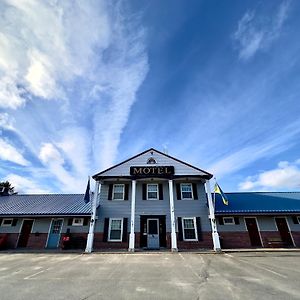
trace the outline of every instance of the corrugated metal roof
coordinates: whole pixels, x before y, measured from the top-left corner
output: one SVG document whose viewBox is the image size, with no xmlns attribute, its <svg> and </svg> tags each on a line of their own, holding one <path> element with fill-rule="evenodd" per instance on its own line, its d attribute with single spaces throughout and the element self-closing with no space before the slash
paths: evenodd
<svg viewBox="0 0 300 300">
<path fill-rule="evenodd" d="M 91 203 L 85 203 L 83 199 L 85 195 L 81 194 L 45 194 L 23 195 L 18 195 L 4 196 L 0 196 L 0 215 L 85 215 L 89 215 L 91 212 Z"/>
<path fill-rule="evenodd" d="M 216 194 L 216 205 L 215 214 L 259 214 L 286 213 L 290 214 L 295 213 L 300 213 L 300 192 L 244 192 L 242 193 L 226 193 L 228 200 L 228 206 L 224 205 L 220 196 L 221 195 Z"/>
</svg>

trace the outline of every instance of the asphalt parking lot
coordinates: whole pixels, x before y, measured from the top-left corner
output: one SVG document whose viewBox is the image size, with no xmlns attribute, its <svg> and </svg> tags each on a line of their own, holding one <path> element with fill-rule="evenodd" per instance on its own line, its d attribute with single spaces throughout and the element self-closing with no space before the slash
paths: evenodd
<svg viewBox="0 0 300 300">
<path fill-rule="evenodd" d="M 215 254 L 173 253 L 95 254 L 90 255 L 65 253 L 61 254 L 42 253 L 38 254 L 0 253 L 0 299 L 105 299 L 300 299 L 300 252 L 293 252 L 259 253 L 252 252 L 248 253 Z"/>
</svg>

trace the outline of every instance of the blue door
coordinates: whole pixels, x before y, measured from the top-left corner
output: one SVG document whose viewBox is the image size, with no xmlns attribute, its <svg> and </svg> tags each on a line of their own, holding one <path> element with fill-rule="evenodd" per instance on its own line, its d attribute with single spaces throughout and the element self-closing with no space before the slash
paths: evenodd
<svg viewBox="0 0 300 300">
<path fill-rule="evenodd" d="M 59 243 L 61 231 L 63 220 L 61 219 L 53 219 L 51 225 L 51 227 L 48 238 L 47 248 L 57 248 Z"/>
<path fill-rule="evenodd" d="M 150 249 L 158 249 L 160 248 L 159 229 L 159 219 L 147 219 L 148 223 L 147 242 L 147 248 Z"/>
</svg>

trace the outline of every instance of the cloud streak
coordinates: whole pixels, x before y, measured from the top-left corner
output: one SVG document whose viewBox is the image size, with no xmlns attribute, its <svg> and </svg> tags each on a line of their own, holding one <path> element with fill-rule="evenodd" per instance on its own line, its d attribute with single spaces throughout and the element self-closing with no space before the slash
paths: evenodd
<svg viewBox="0 0 300 300">
<path fill-rule="evenodd" d="M 0 122 L 6 142 L 2 146 L 8 148 L 12 137 L 8 131 L 14 129 L 14 133 L 32 162 L 25 159 L 15 148 L 14 161 L 24 166 L 32 165 L 27 171 L 34 177 L 35 169 L 42 168 L 61 191 L 83 191 L 87 175 L 113 163 L 117 154 L 120 137 L 128 119 L 133 104 L 136 100 L 136 94 L 148 71 L 148 64 L 145 43 L 145 29 L 140 26 L 139 15 L 132 16 L 125 8 L 122 1 L 67 1 L 61 2 L 29 0 L 25 1 L 5 1 L 0 4 L 1 17 L 0 26 Z M 0 159 L 8 161 L 13 160 L 3 153 Z"/>
<path fill-rule="evenodd" d="M 258 51 L 263 50 L 267 48 L 278 38 L 280 34 L 285 21 L 287 19 L 290 6 L 290 1 L 283 1 L 279 6 L 277 10 L 271 17 L 267 17 L 258 13 L 254 11 L 247 11 L 241 19 L 238 24 L 238 28 L 234 33 L 232 37 L 236 44 L 239 52 L 239 58 L 246 61 L 255 55 Z"/>
<path fill-rule="evenodd" d="M 29 161 L 25 159 L 20 151 L 4 139 L 0 138 L 0 159 L 7 161 L 9 161 L 22 166 L 28 166 L 30 165 Z"/>
</svg>

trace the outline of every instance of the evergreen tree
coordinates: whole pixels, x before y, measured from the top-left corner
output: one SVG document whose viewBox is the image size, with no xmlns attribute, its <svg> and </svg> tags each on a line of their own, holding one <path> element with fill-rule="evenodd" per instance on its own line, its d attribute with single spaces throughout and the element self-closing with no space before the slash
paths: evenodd
<svg viewBox="0 0 300 300">
<path fill-rule="evenodd" d="M 5 188 L 5 192 L 9 195 L 13 195 L 18 193 L 16 192 L 15 192 L 14 188 L 10 182 L 8 181 L 3 181 L 1 182 L 0 183 L 0 191 L 2 191 L 2 188 Z"/>
</svg>

